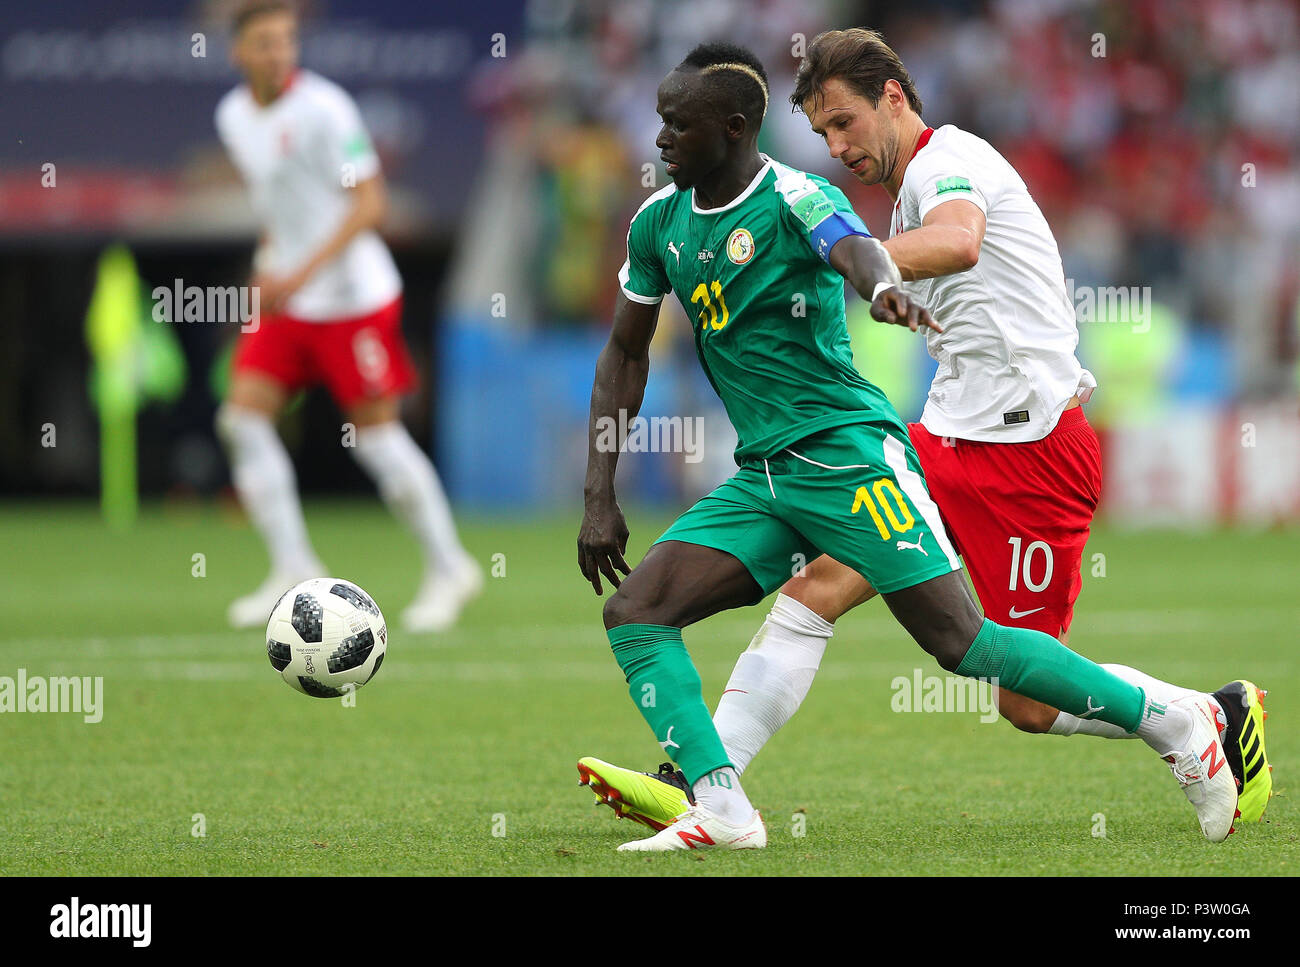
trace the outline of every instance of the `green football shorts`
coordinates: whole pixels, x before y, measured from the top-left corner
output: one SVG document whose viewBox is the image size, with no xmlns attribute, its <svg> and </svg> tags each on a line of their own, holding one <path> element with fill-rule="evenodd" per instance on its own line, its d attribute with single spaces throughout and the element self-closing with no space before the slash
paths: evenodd
<svg viewBox="0 0 1300 967">
<path fill-rule="evenodd" d="M 928 494 L 916 453 L 902 428 L 880 423 L 858 423 L 831 428 L 803 439 L 767 459 L 744 463 L 737 473 L 679 517 L 657 541 L 680 541 L 714 548 L 738 557 L 762 589 L 762 597 L 775 591 L 823 552 L 857 571 L 881 594 L 907 588 L 962 567 L 945 530 L 938 508 Z"/>
</svg>

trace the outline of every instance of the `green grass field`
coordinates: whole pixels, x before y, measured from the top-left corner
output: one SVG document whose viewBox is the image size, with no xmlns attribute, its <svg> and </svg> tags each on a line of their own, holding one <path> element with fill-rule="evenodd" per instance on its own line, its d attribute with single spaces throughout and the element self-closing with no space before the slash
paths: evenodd
<svg viewBox="0 0 1300 967">
<path fill-rule="evenodd" d="M 941 672 L 874 602 L 841 622 L 806 706 L 747 772 L 746 788 L 768 822 L 770 847 L 754 853 L 641 856 L 614 853 L 615 845 L 644 831 L 600 808 L 577 783 L 574 761 L 584 753 L 652 770 L 662 755 L 631 702 L 600 625 L 600 604 L 575 569 L 577 516 L 466 521 L 465 542 L 482 562 L 505 565 L 454 631 L 440 637 L 403 635 L 397 619 L 418 581 L 415 545 L 377 503 L 309 503 L 308 519 L 317 548 L 334 571 L 372 591 L 393 631 L 383 670 L 350 707 L 294 693 L 272 671 L 260 632 L 232 633 L 223 626 L 225 604 L 263 579 L 266 558 L 243 519 L 214 507 L 149 507 L 128 536 L 107 534 L 90 506 L 13 503 L 0 512 L 5 621 L 0 626 L 0 674 L 104 676 L 104 720 L 88 725 L 76 714 L 0 714 L 0 874 L 538 874 L 542 875 L 899 874 L 1109 875 L 1294 873 L 1300 853 L 1291 787 L 1300 754 L 1295 724 L 1300 680 L 1294 649 L 1300 618 L 1295 533 L 1126 534 L 1099 528 L 1087 552 L 1105 554 L 1106 577 L 1086 575 L 1071 644 L 1097 660 L 1127 662 L 1169 680 L 1210 688 L 1244 675 L 1271 689 L 1268 749 L 1276 769 L 1275 796 L 1265 817 L 1217 846 L 1206 844 L 1167 769 L 1140 743 L 1021 735 L 1004 723 L 981 724 L 976 713 L 904 714 L 891 711 L 892 678 Z M 711 707 L 766 608 L 719 616 L 686 632 Z M 633 515 L 631 553 L 638 558 L 667 517 Z M 194 554 L 205 554 L 206 577 L 192 577 Z"/>
</svg>

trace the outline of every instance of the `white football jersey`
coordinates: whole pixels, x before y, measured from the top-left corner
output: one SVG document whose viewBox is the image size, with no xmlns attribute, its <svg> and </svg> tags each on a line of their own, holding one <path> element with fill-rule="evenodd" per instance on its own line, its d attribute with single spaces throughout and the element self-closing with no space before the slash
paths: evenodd
<svg viewBox="0 0 1300 967">
<path fill-rule="evenodd" d="M 920 422 L 934 435 L 981 441 L 1017 443 L 1039 440 L 1051 432 L 1072 395 L 1086 399 L 1097 382 L 1074 356 L 1079 337 L 1073 308 L 1068 298 L 1058 246 L 1045 219 L 1016 170 L 987 142 L 950 124 L 936 129 L 908 164 L 894 210 L 890 237 L 919 228 L 930 210 L 950 200 L 967 200 L 983 210 L 987 225 L 977 264 L 967 271 L 903 284 L 906 291 L 925 305 L 945 332 L 927 331 L 927 348 L 938 364 Z"/>
<path fill-rule="evenodd" d="M 308 70 L 299 70 L 282 94 L 269 105 L 259 106 L 245 84 L 227 93 L 218 104 L 215 119 L 219 136 L 250 189 L 252 207 L 264 226 L 266 245 L 259 255 L 258 268 L 274 275 L 285 275 L 299 268 L 336 232 L 353 205 L 347 185 L 357 185 L 378 173 L 380 164 L 354 101 L 341 87 Z M 306 320 L 326 322 L 367 314 L 388 304 L 401 293 L 401 279 L 388 249 L 375 231 L 360 232 L 337 258 L 322 267 L 286 302 L 286 314 Z"/>
</svg>

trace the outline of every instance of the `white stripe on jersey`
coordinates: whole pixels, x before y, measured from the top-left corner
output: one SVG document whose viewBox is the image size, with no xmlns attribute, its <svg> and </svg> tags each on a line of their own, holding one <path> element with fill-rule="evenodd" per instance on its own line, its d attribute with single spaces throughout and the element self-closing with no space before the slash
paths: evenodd
<svg viewBox="0 0 1300 967">
<path fill-rule="evenodd" d="M 620 287 L 625 296 L 631 301 L 647 305 L 659 304 L 663 298 L 662 294 L 653 298 L 647 297 L 631 291 L 628 287 L 630 280 L 630 267 L 626 258 L 620 269 L 618 276 Z M 631 225 L 646 209 L 656 202 L 669 197 L 677 191 L 676 185 L 671 183 L 665 187 L 653 193 L 644 200 L 632 217 L 625 240 L 625 251 L 630 242 Z"/>
</svg>

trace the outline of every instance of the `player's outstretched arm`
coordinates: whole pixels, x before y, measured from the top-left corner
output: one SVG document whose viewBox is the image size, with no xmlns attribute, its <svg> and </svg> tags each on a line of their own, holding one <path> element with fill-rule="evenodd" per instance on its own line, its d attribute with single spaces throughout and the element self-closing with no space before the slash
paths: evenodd
<svg viewBox="0 0 1300 967">
<path fill-rule="evenodd" d="M 639 411 L 648 377 L 650 342 L 656 328 L 660 305 L 633 302 L 620 293 L 615 309 L 613 325 L 608 342 L 599 356 L 592 390 L 589 426 L 589 450 L 584 491 L 584 515 L 578 539 L 578 563 L 584 578 L 590 582 L 597 594 L 603 593 L 600 578 L 602 574 L 616 587 L 621 583 L 617 573 L 627 574 L 631 571 L 623 558 L 629 531 L 616 499 L 614 483 L 617 461 L 623 440 L 621 435 Z"/>
<path fill-rule="evenodd" d="M 893 259 L 904 281 L 914 281 L 967 271 L 977 264 L 986 228 L 984 211 L 970 201 L 955 199 L 936 206 L 927 213 L 920 228 L 901 233 L 885 241 L 882 245 Z"/>
<path fill-rule="evenodd" d="M 923 327 L 942 333 L 941 327 L 933 320 L 925 307 L 910 299 L 902 290 L 900 273 L 891 256 L 878 239 L 861 235 L 848 235 L 837 242 L 830 250 L 828 263 L 848 280 L 863 299 L 871 304 L 871 314 L 877 321 L 907 326 L 914 332 Z"/>
</svg>

